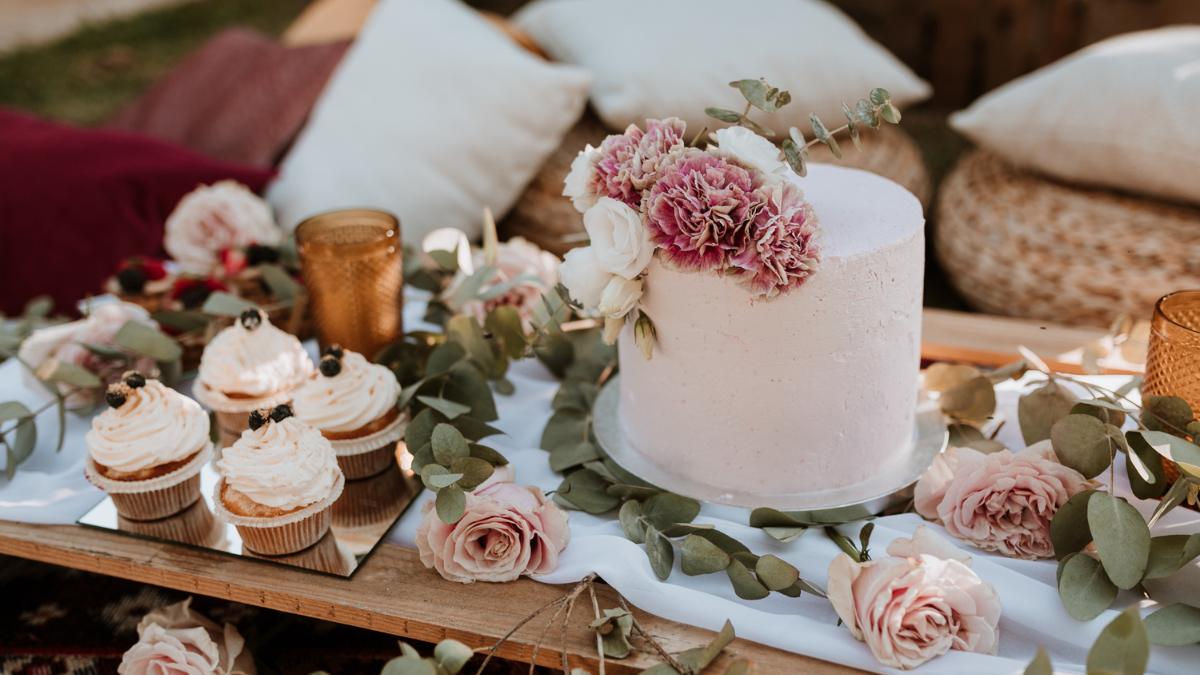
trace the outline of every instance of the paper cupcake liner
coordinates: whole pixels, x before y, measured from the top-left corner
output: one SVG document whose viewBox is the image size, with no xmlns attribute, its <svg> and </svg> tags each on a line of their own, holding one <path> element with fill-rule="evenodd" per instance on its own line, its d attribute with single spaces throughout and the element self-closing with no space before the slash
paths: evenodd
<svg viewBox="0 0 1200 675">
<path fill-rule="evenodd" d="M 394 468 L 388 472 L 382 472 L 369 478 L 347 481 L 342 495 L 331 508 L 334 527 L 343 530 L 376 527 L 381 523 L 393 521 L 410 501 L 414 488 L 400 471 Z"/>
<path fill-rule="evenodd" d="M 339 475 L 330 493 L 326 498 L 308 505 L 303 508 L 280 516 L 270 517 L 241 516 L 230 512 L 225 506 L 221 497 L 225 483 L 224 477 L 217 482 L 213 497 L 214 509 L 218 517 L 236 527 L 245 547 L 257 553 L 268 555 L 281 555 L 299 551 L 315 543 L 329 529 L 331 522 L 330 506 L 341 496 L 345 482 L 344 476 Z"/>
<path fill-rule="evenodd" d="M 96 467 L 93 459 L 89 456 L 85 465 L 85 475 L 90 482 L 106 492 L 110 496 L 119 515 L 131 520 L 143 521 L 160 519 L 176 514 L 195 503 L 200 497 L 200 471 L 211 458 L 213 446 L 209 443 L 183 466 L 165 475 L 145 480 L 117 480 L 103 476 Z"/>
<path fill-rule="evenodd" d="M 330 441 L 345 476 L 349 480 L 365 478 L 381 473 L 384 469 L 396 465 L 396 445 L 405 434 L 408 418 L 402 411 L 392 423 L 377 432 L 358 438 Z"/>
<path fill-rule="evenodd" d="M 290 401 L 292 397 L 293 389 L 287 389 L 269 396 L 254 398 L 231 398 L 219 391 L 212 389 L 198 379 L 193 388 L 193 397 L 204 406 L 217 412 L 236 413 L 242 413 L 246 415 L 256 409 L 266 408 Z"/>
<path fill-rule="evenodd" d="M 307 569 L 344 576 L 353 571 L 357 564 L 354 555 L 342 546 L 338 539 L 327 532 L 314 544 L 301 551 L 279 555 L 264 555 L 251 550 L 247 550 L 247 555 Z"/>
<path fill-rule="evenodd" d="M 157 520 L 147 521 L 132 520 L 118 514 L 118 525 L 121 530 L 145 536 L 199 546 L 211 547 L 223 534 L 225 526 L 217 521 L 205 502 L 202 498 L 178 514 Z"/>
</svg>

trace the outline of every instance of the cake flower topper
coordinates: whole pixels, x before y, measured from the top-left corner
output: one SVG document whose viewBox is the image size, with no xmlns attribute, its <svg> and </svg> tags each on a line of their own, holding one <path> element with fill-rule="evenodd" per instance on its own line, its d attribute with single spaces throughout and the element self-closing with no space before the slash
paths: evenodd
<svg viewBox="0 0 1200 675">
<path fill-rule="evenodd" d="M 650 261 L 657 254 L 661 263 L 679 270 L 712 273 L 733 279 L 757 299 L 770 299 L 801 287 L 818 269 L 821 257 L 819 225 L 795 178 L 805 175 L 809 147 L 823 142 L 837 158 L 842 156 L 835 136 L 845 131 L 858 148 L 861 127 L 877 128 L 882 121 L 895 124 L 901 119 L 886 90 L 875 88 L 852 108 L 843 103 L 846 123 L 830 132 L 816 115 L 811 115 L 812 141 L 794 126 L 778 147 L 768 139 L 776 134 L 749 118 L 752 108 L 771 114 L 791 102 L 790 93 L 770 85 L 764 80 L 745 79 L 729 83 L 746 99 L 742 112 L 708 107 L 707 116 L 736 125 L 715 130 L 705 148 L 698 147 L 706 129 L 685 143 L 685 123 L 677 118 L 647 119 L 644 130 L 635 125 L 605 139 L 598 148 L 587 146 L 573 162 L 562 191 L 581 213 L 591 244 L 568 252 L 560 269 L 561 281 L 573 301 L 586 312 L 604 317 L 604 341 L 614 343 L 625 323 L 632 320 L 634 341 L 649 360 L 656 337 L 655 326 L 640 304 Z"/>
</svg>

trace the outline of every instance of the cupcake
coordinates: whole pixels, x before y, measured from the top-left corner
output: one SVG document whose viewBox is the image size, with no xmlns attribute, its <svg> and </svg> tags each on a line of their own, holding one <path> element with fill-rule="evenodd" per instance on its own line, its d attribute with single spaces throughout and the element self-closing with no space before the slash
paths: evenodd
<svg viewBox="0 0 1200 675">
<path fill-rule="evenodd" d="M 144 521 L 162 518 L 178 513 L 197 501 L 200 496 L 200 470 L 211 457 L 208 416 L 196 402 L 135 371 L 129 371 L 107 389 L 106 400 L 109 408 L 94 418 L 91 428 L 85 438 L 88 455 L 85 471 L 89 480 L 109 494 L 119 514 L 127 519 Z"/>
<path fill-rule="evenodd" d="M 396 447 L 406 428 L 406 419 L 397 406 L 400 386 L 391 370 L 381 365 L 370 363 L 362 355 L 334 345 L 325 350 L 318 368 L 295 393 L 292 404 L 297 417 L 305 423 L 319 430 L 334 448 L 339 464 L 348 480 L 376 475 L 387 468 L 396 466 Z"/>
<path fill-rule="evenodd" d="M 245 548 L 264 555 L 281 555 L 297 552 L 314 544 L 328 531 L 331 520 L 330 507 L 343 491 L 344 478 L 329 442 L 317 431 L 293 416 L 290 406 L 282 403 L 271 410 L 254 411 L 249 416 L 249 427 L 234 444 L 224 449 L 216 466 L 222 477 L 216 488 L 214 503 L 218 516 L 236 526 Z"/>
<path fill-rule="evenodd" d="M 273 407 L 290 400 L 295 389 L 305 382 L 312 370 L 311 360 L 296 337 L 274 327 L 259 309 L 250 309 L 242 313 L 233 325 L 223 330 L 208 344 L 202 355 L 194 392 L 197 399 L 215 412 L 222 447 L 234 443 L 246 428 L 249 413 L 254 410 Z"/>
<path fill-rule="evenodd" d="M 226 526 L 215 519 L 214 515 L 203 499 L 197 499 L 195 503 L 180 512 L 169 517 L 151 521 L 141 521 L 131 520 L 118 514 L 118 529 L 142 536 L 173 541 L 202 547 L 219 548 Z"/>
</svg>

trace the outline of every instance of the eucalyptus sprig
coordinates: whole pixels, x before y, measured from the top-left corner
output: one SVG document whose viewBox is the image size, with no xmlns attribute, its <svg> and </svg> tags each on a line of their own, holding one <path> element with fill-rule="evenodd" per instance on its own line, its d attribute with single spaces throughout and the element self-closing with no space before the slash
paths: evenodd
<svg viewBox="0 0 1200 675">
<path fill-rule="evenodd" d="M 806 176 L 809 150 L 818 143 L 824 143 L 839 160 L 843 156 L 836 137 L 843 132 L 848 134 L 855 147 L 861 149 L 861 131 L 863 127 L 877 129 L 884 122 L 897 125 L 901 120 L 901 112 L 891 101 L 889 92 L 881 87 L 870 90 L 867 98 L 859 99 L 852 108 L 843 101 L 842 110 L 847 122 L 831 131 L 816 114 L 810 114 L 809 118 L 813 139 L 807 140 L 800 129 L 791 126 L 787 137 L 780 145 L 784 159 L 799 176 Z M 746 102 L 742 112 L 721 108 L 711 107 L 705 109 L 706 115 L 722 122 L 739 125 L 768 138 L 775 136 L 775 132 L 749 118 L 752 107 L 767 113 L 773 113 L 792 101 L 790 92 L 774 87 L 761 78 L 732 81 L 728 85 L 739 90 Z"/>
</svg>

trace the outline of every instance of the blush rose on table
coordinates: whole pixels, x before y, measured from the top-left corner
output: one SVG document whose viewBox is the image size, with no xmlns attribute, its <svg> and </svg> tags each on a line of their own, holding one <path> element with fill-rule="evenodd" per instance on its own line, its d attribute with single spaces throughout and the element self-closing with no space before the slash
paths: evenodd
<svg viewBox="0 0 1200 675">
<path fill-rule="evenodd" d="M 222 627 L 191 609 L 189 598 L 181 602 L 154 610 L 144 616 L 137 628 L 138 640 L 123 656 L 118 668 L 119 675 L 256 675 L 256 670 L 252 656 L 245 648 L 245 642 L 235 626 L 227 623 Z"/>
</svg>

